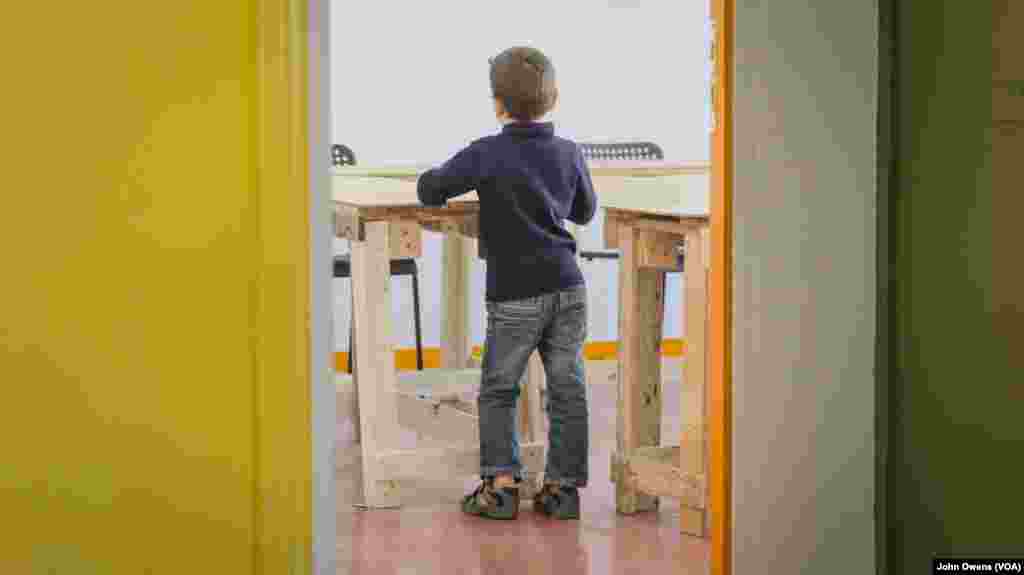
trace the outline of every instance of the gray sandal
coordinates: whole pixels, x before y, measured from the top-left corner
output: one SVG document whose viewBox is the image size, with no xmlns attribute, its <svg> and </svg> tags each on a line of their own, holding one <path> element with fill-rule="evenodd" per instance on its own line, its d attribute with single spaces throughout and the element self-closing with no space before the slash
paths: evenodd
<svg viewBox="0 0 1024 575">
<path fill-rule="evenodd" d="M 559 519 L 574 520 L 580 518 L 580 502 L 578 488 L 549 484 L 545 484 L 542 489 L 534 498 L 534 510 L 552 518 Z"/>
<path fill-rule="evenodd" d="M 462 509 L 465 513 L 492 519 L 501 519 L 508 520 L 517 518 L 520 504 L 520 498 L 518 486 L 503 488 L 499 489 L 494 487 L 492 479 L 487 479 L 472 493 L 464 497 L 462 504 Z"/>
</svg>

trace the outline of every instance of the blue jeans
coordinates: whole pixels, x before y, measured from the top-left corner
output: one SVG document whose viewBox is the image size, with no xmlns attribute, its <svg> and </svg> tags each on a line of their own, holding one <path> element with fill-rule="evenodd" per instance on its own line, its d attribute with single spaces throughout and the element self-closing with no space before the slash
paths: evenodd
<svg viewBox="0 0 1024 575">
<path fill-rule="evenodd" d="M 520 300 L 487 303 L 487 330 L 480 391 L 478 399 L 481 453 L 481 476 L 486 478 L 505 473 L 521 478 L 524 471 L 519 457 L 518 426 L 518 401 L 521 379 L 532 351 L 537 350 L 541 356 L 546 377 L 549 434 L 545 480 L 565 486 L 585 487 L 588 479 L 588 405 L 582 353 L 587 323 L 586 288 L 579 286 L 561 291 Z"/>
</svg>

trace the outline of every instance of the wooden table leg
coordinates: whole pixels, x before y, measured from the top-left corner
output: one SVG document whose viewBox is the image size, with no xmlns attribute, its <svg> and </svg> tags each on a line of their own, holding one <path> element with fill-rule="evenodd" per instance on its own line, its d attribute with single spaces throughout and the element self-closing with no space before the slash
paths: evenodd
<svg viewBox="0 0 1024 575">
<path fill-rule="evenodd" d="M 684 281 L 685 327 L 686 348 L 681 397 L 682 436 L 680 443 L 680 464 L 683 472 L 707 476 L 706 435 L 706 416 L 708 396 L 706 392 L 707 364 L 707 266 L 705 229 L 694 229 L 686 234 Z M 681 529 L 685 533 L 702 537 L 706 535 L 708 522 L 707 501 L 699 508 L 681 506 Z"/>
<path fill-rule="evenodd" d="M 468 304 L 471 263 L 476 253 L 475 240 L 461 235 L 455 227 L 446 223 L 442 264 L 441 309 L 441 367 L 448 369 L 460 369 L 469 366 L 470 350 L 468 334 L 469 312 Z"/>
<path fill-rule="evenodd" d="M 616 485 L 616 508 L 619 513 L 627 514 L 657 509 L 658 497 L 641 493 L 623 477 L 624 460 L 639 447 L 657 447 L 660 443 L 661 403 L 660 344 L 661 340 L 664 296 L 664 273 L 658 270 L 640 268 L 636 231 L 625 223 L 617 232 L 618 247 L 621 251 L 619 278 L 620 317 L 618 362 L 619 366 L 617 416 L 617 452 L 612 459 L 612 478 Z"/>
<path fill-rule="evenodd" d="M 391 326 L 392 312 L 388 222 L 367 222 L 365 226 L 365 241 L 352 241 L 351 252 L 351 281 L 354 305 L 352 312 L 355 329 L 355 366 L 354 383 L 357 390 L 361 448 L 363 461 L 363 480 L 365 505 L 369 507 L 388 507 L 398 504 L 398 484 L 390 478 L 381 477 L 378 471 L 378 455 L 383 451 L 395 449 L 398 444 L 398 426 L 395 394 L 396 378 Z"/>
<path fill-rule="evenodd" d="M 350 330 L 349 340 L 350 344 L 348 352 L 349 356 L 350 374 L 353 379 L 353 388 L 355 395 L 354 426 L 353 425 L 355 443 L 361 443 L 361 432 L 360 419 L 358 407 L 358 390 L 355 385 L 355 374 L 356 370 L 355 355 L 355 347 L 356 343 L 355 336 L 355 321 L 354 310 L 356 309 L 354 291 L 351 282 L 351 260 L 350 263 Z M 353 242 L 350 242 L 350 258 L 351 256 L 351 247 Z"/>
<path fill-rule="evenodd" d="M 520 444 L 544 442 L 546 447 L 546 436 L 544 428 L 544 414 L 542 405 L 540 389 L 545 377 L 543 365 L 539 353 L 534 352 L 530 357 L 523 379 L 519 405 L 520 433 Z M 527 468 L 521 495 L 524 498 L 532 498 L 544 473 L 544 468 Z"/>
<path fill-rule="evenodd" d="M 525 389 L 522 397 L 527 403 L 527 409 L 524 409 L 525 418 L 523 422 L 528 441 L 543 441 L 545 437 L 543 405 L 541 399 L 541 388 L 545 380 L 544 368 L 539 353 L 535 351 L 530 357 L 525 375 Z"/>
</svg>

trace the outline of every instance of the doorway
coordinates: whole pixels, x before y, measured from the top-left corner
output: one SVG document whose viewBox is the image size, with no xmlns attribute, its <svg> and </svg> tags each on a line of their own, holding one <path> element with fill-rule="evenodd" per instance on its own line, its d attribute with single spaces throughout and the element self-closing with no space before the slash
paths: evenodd
<svg viewBox="0 0 1024 575">
<path fill-rule="evenodd" d="M 561 98 L 554 120 L 566 136 L 578 141 L 656 140 L 669 161 L 710 162 L 716 145 L 723 161 L 728 161 L 728 140 L 723 136 L 712 145 L 711 120 L 722 130 L 729 120 L 723 113 L 710 114 L 710 34 L 716 29 L 718 54 L 728 53 L 727 37 L 721 26 L 708 26 L 711 6 L 688 6 L 671 8 L 645 3 L 553 7 L 540 2 L 518 15 L 503 16 L 500 29 L 531 32 L 525 37 L 515 33 L 497 34 L 485 6 L 461 2 L 458 7 L 459 34 L 439 33 L 450 20 L 435 7 L 380 4 L 334 14 L 330 21 L 331 143 L 352 149 L 359 165 L 379 166 L 439 163 L 474 138 L 496 130 L 487 87 L 486 60 L 502 49 L 515 44 L 536 44 L 551 57 L 559 71 Z M 528 557 L 515 547 L 550 540 L 569 547 L 573 568 L 646 555 L 651 564 L 690 565 L 702 574 L 713 552 L 723 559 L 715 573 L 725 573 L 726 553 L 707 541 L 681 535 L 671 500 L 657 513 L 623 517 L 615 514 L 613 485 L 606 480 L 609 454 L 600 447 L 615 438 L 615 429 L 592 424 L 596 449 L 590 470 L 595 483 L 590 503 L 595 512 L 588 535 L 573 527 L 550 537 L 524 522 L 523 532 L 507 546 L 480 543 L 491 532 L 466 529 L 456 503 L 476 479 L 454 477 L 404 486 L 416 496 L 400 510 L 354 511 L 360 490 L 352 380 L 345 375 L 351 304 L 350 283 L 343 278 L 334 282 L 334 347 L 338 369 L 337 490 L 339 569 L 429 560 L 430 545 L 451 542 L 457 552 L 476 552 L 479 564 L 500 558 Z M 434 369 L 440 337 L 442 239 L 426 233 L 418 269 L 426 370 Z M 616 340 L 615 262 L 581 262 L 593 292 L 607 299 L 590 301 L 592 343 L 605 344 Z M 713 497 L 723 516 L 727 512 L 728 378 L 712 379 L 711 456 L 717 467 Z M 589 349 L 588 378 L 591 382 L 592 420 L 614 418 L 615 356 L 595 345 Z M 398 276 L 391 281 L 398 368 L 409 366 L 402 358 L 413 345 L 412 283 Z M 670 354 L 663 359 L 667 422 L 662 436 L 679 438 L 678 389 L 683 356 Z M 469 362 L 482 340 L 482 262 L 473 262 L 468 274 Z M 684 338 L 680 278 L 667 279 L 665 342 Z M 711 240 L 714 265 L 729 265 L 725 219 L 712 222 L 712 235 L 724 242 L 721 249 Z M 603 248 L 604 232 L 600 217 L 578 235 L 582 249 Z M 727 310 L 727 278 L 712 274 L 712 309 Z M 717 73 L 717 105 L 727 110 L 728 69 L 723 63 Z M 579 18 L 584 9 L 586 26 L 566 38 L 565 29 Z M 712 519 L 711 532 L 728 534 L 727 520 Z M 710 339 L 728 343 L 727 330 L 711 328 Z M 416 40 L 427 23 L 439 23 L 429 39 Z M 710 362 L 724 373 L 728 359 L 712 354 Z M 715 3 L 719 21 L 729 21 L 724 1 Z M 391 542 L 420 539 L 424 542 L 396 550 Z M 721 171 L 714 178 L 716 189 L 724 189 L 729 179 Z M 344 254 L 349 246 L 343 240 L 335 242 L 334 253 Z M 399 7 L 404 15 L 400 23 L 390 17 Z M 669 66 L 680 71 L 678 76 L 661 73 Z M 548 24 L 538 23 L 533 15 L 543 13 Z M 477 33 L 464 23 L 483 23 Z M 721 193 L 714 201 L 728 206 Z M 413 433 L 406 440 L 421 441 Z"/>
</svg>

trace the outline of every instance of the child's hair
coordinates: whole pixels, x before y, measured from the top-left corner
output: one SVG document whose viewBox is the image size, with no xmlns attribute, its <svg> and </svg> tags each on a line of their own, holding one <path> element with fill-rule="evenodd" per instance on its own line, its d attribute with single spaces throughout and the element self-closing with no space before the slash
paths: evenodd
<svg viewBox="0 0 1024 575">
<path fill-rule="evenodd" d="M 550 60 L 539 50 L 528 47 L 514 47 L 504 51 L 496 57 L 490 60 L 490 83 L 493 97 L 501 101 L 509 115 L 519 121 L 527 122 L 535 120 L 547 114 L 554 106 L 558 97 L 554 68 Z"/>
</svg>

